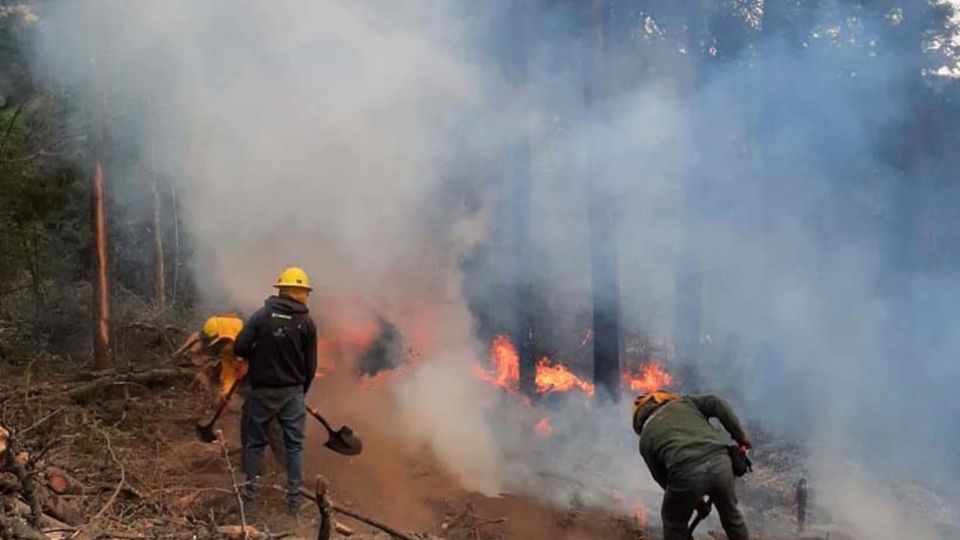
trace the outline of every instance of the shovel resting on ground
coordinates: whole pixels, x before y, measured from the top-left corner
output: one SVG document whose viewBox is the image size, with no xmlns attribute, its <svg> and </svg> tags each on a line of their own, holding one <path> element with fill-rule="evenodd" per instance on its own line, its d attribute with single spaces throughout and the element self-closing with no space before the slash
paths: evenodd
<svg viewBox="0 0 960 540">
<path fill-rule="evenodd" d="M 227 394 L 221 401 L 217 410 L 210 421 L 204 424 L 198 422 L 195 427 L 198 437 L 204 442 L 214 442 L 217 438 L 213 430 L 213 426 L 223 412 L 230 401 L 239 384 L 240 379 L 236 379 L 229 390 Z"/>
<path fill-rule="evenodd" d="M 316 419 L 321 423 L 328 433 L 328 439 L 323 445 L 335 452 L 345 455 L 351 456 L 360 454 L 362 450 L 362 442 L 352 429 L 346 426 L 342 426 L 339 430 L 334 431 L 330 425 L 317 410 L 311 407 L 307 406 L 307 411 Z"/>
</svg>

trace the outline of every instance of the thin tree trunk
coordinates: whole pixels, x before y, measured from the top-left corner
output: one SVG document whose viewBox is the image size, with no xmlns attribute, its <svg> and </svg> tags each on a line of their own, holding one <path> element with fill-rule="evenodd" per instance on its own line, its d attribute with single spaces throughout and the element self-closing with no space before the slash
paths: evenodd
<svg viewBox="0 0 960 540">
<path fill-rule="evenodd" d="M 166 307 L 165 267 L 161 212 L 161 198 L 159 192 L 159 179 L 155 172 L 151 183 L 153 203 L 154 255 L 154 295 L 156 306 L 161 318 L 164 318 Z"/>
<path fill-rule="evenodd" d="M 171 205 L 173 224 L 173 239 L 174 243 L 173 250 L 173 281 L 171 289 L 170 302 L 171 307 L 175 305 L 177 300 L 179 280 L 180 260 L 180 253 L 181 249 L 180 242 L 179 226 L 178 205 L 178 199 L 175 184 L 172 180 L 169 182 L 171 195 Z"/>
<path fill-rule="evenodd" d="M 18 225 L 19 237 L 23 254 L 26 260 L 31 285 L 30 286 L 34 301 L 34 310 L 35 320 L 39 322 L 43 312 L 44 301 L 39 273 L 39 256 L 37 244 L 38 241 L 36 231 L 31 228 L 29 232 L 24 225 Z"/>
<path fill-rule="evenodd" d="M 588 198 L 591 235 L 591 244 L 594 338 L 593 343 L 594 377 L 598 399 L 620 400 L 620 310 L 618 264 L 614 200 L 602 187 L 601 168 L 589 135 L 592 129 L 587 129 L 586 171 L 588 178 Z M 591 23 L 585 39 L 584 69 L 585 75 L 584 97 L 585 111 L 589 128 L 603 119 L 602 102 L 606 89 L 605 49 L 606 45 L 606 0 L 594 0 L 590 6 Z"/>
<path fill-rule="evenodd" d="M 112 354 L 110 319 L 109 285 L 108 270 L 109 266 L 104 177 L 103 173 L 102 160 L 98 143 L 95 153 L 95 162 L 93 176 L 94 271 L 93 296 L 94 324 L 93 336 L 94 344 L 94 368 L 98 370 L 109 369 L 112 365 Z"/>
<path fill-rule="evenodd" d="M 158 160 L 155 140 L 150 139 L 150 160 L 149 169 L 153 216 L 154 264 L 154 301 L 161 321 L 165 319 L 166 303 L 166 284 L 165 257 L 163 237 L 162 206 L 162 200 L 160 194 L 160 176 L 158 172 Z M 152 102 L 148 95 L 146 104 L 149 119 L 156 125 L 157 116 Z"/>
</svg>

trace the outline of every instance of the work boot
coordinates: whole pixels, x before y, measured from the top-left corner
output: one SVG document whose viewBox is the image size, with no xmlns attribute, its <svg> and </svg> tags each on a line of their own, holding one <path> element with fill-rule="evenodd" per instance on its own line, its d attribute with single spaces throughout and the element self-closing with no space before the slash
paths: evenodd
<svg viewBox="0 0 960 540">
<path fill-rule="evenodd" d="M 301 506 L 301 502 L 298 495 L 290 496 L 288 495 L 286 503 L 286 512 L 288 516 L 293 517 L 298 517 L 300 513 Z"/>
</svg>

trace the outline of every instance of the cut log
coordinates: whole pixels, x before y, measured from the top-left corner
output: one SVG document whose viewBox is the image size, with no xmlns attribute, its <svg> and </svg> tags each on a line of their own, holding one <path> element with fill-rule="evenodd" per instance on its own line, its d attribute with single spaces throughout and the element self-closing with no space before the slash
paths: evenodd
<svg viewBox="0 0 960 540">
<path fill-rule="evenodd" d="M 70 475 L 64 471 L 58 468 L 51 467 L 46 470 L 46 483 L 50 490 L 59 495 L 77 495 L 84 491 L 83 486 Z"/>
<path fill-rule="evenodd" d="M 81 524 L 83 520 L 81 511 L 76 504 L 61 498 L 51 490 L 47 489 L 38 489 L 37 495 L 44 513 L 46 515 L 72 526 Z"/>
</svg>

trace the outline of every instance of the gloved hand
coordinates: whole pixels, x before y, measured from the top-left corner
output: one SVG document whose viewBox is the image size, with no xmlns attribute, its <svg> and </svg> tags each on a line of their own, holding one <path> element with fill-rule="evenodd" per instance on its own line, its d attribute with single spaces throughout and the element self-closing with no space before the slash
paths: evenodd
<svg viewBox="0 0 960 540">
<path fill-rule="evenodd" d="M 752 444 L 750 440 L 745 437 L 740 441 L 738 443 L 742 452 L 746 453 L 748 450 L 752 449 Z"/>
</svg>

